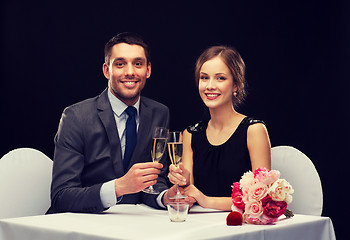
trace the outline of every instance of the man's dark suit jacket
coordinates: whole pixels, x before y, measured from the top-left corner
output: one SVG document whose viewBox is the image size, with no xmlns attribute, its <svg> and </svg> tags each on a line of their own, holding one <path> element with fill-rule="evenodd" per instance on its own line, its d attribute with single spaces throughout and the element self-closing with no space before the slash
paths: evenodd
<svg viewBox="0 0 350 240">
<path fill-rule="evenodd" d="M 110 180 L 122 177 L 125 173 L 123 168 L 121 147 L 115 120 L 106 89 L 101 95 L 81 102 L 71 106 L 65 109 L 62 115 L 57 133 L 55 137 L 55 147 L 52 182 L 51 189 L 51 206 L 48 213 L 65 212 L 99 212 L 105 210 L 100 199 L 100 189 L 102 184 Z M 156 126 L 169 127 L 169 109 L 165 106 L 157 102 L 141 96 L 139 112 L 140 116 L 137 144 L 130 162 L 128 169 L 135 163 L 152 161 L 151 156 L 152 133 Z M 124 195 L 122 200 L 119 204 L 123 203 L 134 204 L 142 202 L 158 209 L 158 205 L 156 201 L 157 195 L 148 194 L 140 192 L 134 194 Z M 166 182 L 167 166 L 164 155 L 162 162 L 164 166 L 155 186 L 159 191 L 165 190 L 167 186 Z"/>
</svg>

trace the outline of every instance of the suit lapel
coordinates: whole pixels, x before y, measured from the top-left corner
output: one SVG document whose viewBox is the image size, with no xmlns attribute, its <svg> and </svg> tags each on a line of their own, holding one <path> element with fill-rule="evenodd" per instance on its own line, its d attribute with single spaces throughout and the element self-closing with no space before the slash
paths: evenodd
<svg viewBox="0 0 350 240">
<path fill-rule="evenodd" d="M 97 101 L 98 116 L 103 124 L 109 140 L 110 145 L 110 149 L 111 159 L 113 162 L 113 166 L 117 177 L 121 177 L 124 173 L 123 169 L 122 156 L 120 142 L 116 125 L 112 109 L 109 102 L 107 93 L 108 89 L 106 89 L 100 96 Z"/>
</svg>

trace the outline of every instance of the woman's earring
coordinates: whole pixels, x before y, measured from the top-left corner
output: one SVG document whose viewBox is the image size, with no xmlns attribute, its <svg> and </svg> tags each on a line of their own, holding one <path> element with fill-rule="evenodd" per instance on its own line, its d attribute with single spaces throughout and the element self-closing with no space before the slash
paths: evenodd
<svg viewBox="0 0 350 240">
<path fill-rule="evenodd" d="M 236 97 L 237 96 L 237 92 L 235 92 L 237 91 L 233 92 L 233 96 Z"/>
</svg>

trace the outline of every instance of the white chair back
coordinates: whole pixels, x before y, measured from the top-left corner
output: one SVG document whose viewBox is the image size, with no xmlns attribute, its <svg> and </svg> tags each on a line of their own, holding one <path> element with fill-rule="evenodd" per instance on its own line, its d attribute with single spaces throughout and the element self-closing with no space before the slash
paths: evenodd
<svg viewBox="0 0 350 240">
<path fill-rule="evenodd" d="M 27 216 L 40 215 L 45 214 L 50 205 L 50 188 L 52 176 L 52 160 L 40 151 L 29 148 L 20 148 L 11 151 L 5 155 L 0 160 L 0 218 L 7 218 Z"/>
<path fill-rule="evenodd" d="M 282 178 L 286 179 L 292 186 L 294 190 L 292 203 L 288 205 L 288 209 L 292 210 L 295 214 L 316 215 L 320 216 L 322 212 L 323 202 L 323 195 L 321 182 L 317 171 L 311 160 L 303 153 L 295 148 L 288 146 L 278 146 L 272 148 L 272 169 L 279 170 Z"/>
</svg>

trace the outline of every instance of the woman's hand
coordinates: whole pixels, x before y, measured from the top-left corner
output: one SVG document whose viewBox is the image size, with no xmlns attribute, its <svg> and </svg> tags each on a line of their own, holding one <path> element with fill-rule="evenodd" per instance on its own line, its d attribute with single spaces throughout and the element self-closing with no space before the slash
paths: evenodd
<svg viewBox="0 0 350 240">
<path fill-rule="evenodd" d="M 201 207 L 205 208 L 207 207 L 207 203 L 208 197 L 205 195 L 192 184 L 191 184 L 185 188 L 184 189 L 184 193 L 186 196 L 194 198 L 198 203 Z"/>
<path fill-rule="evenodd" d="M 166 205 L 170 202 L 184 202 L 188 203 L 190 208 L 191 208 L 196 201 L 193 197 L 189 197 L 181 199 L 175 199 L 171 197 L 174 197 L 176 195 L 177 191 L 177 187 L 178 186 L 174 185 L 163 195 L 163 197 L 162 201 L 164 206 L 168 206 Z M 184 191 L 182 187 L 179 187 L 180 192 L 183 196 L 184 195 Z"/>
<path fill-rule="evenodd" d="M 209 197 L 204 194 L 199 190 L 192 184 L 185 188 L 184 189 L 184 194 L 195 199 L 201 207 L 215 209 L 225 211 L 231 211 L 232 202 L 232 198 L 230 197 Z"/>
<path fill-rule="evenodd" d="M 168 177 L 171 183 L 176 184 L 177 184 L 180 186 L 186 186 L 190 184 L 190 175 L 189 171 L 185 169 L 182 163 L 180 163 L 178 167 L 172 164 L 169 167 L 169 172 Z"/>
</svg>

